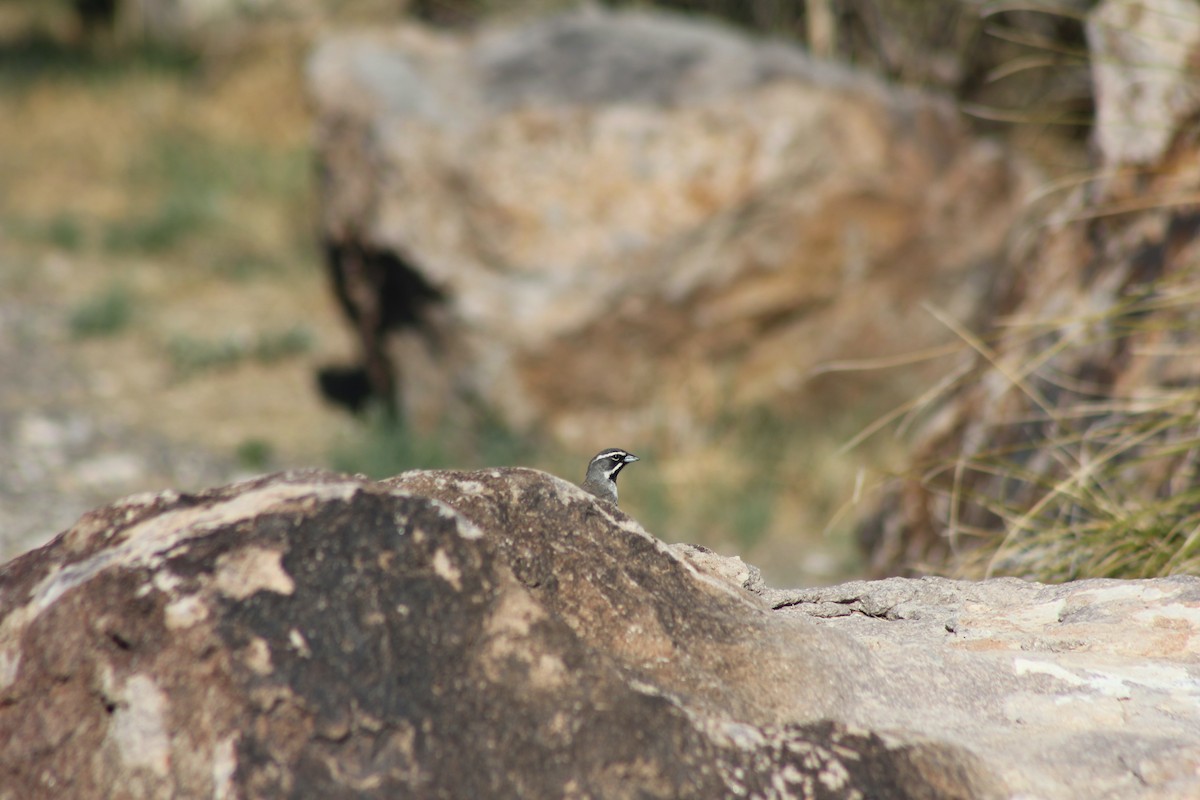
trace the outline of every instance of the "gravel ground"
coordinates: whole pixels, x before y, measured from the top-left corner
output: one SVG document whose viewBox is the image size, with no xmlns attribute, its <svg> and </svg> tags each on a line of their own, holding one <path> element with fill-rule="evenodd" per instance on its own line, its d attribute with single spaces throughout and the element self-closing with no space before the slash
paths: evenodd
<svg viewBox="0 0 1200 800">
<path fill-rule="evenodd" d="M 173 488 L 187 491 L 237 478 L 237 465 L 192 447 L 172 443 L 157 435 L 135 430 L 108 419 L 88 389 L 86 379 L 72 362 L 63 310 L 6 291 L 0 298 L 0 563 L 47 541 L 57 533 L 70 527 L 83 512 L 129 494 Z"/>
</svg>

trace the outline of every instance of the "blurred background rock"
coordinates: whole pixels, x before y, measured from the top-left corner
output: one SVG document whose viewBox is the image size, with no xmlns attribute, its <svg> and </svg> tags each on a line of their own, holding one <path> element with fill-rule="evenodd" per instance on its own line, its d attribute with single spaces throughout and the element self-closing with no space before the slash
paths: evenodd
<svg viewBox="0 0 1200 800">
<path fill-rule="evenodd" d="M 1029 292 L 1020 265 L 1048 209 L 1089 175 L 1095 92 L 1086 22 L 1096 4 L 1080 0 L 1007 6 L 967 0 L 605 3 L 580 12 L 566 0 L 508 2 L 339 0 L 0 2 L 0 558 L 40 543 L 89 507 L 129 492 L 205 486 L 244 474 L 314 463 L 381 476 L 409 468 L 524 463 L 576 480 L 589 454 L 615 444 L 644 456 L 622 484 L 622 505 L 657 535 L 743 555 L 777 584 L 825 583 L 863 572 L 968 569 L 947 547 L 957 513 L 922 476 L 933 458 L 953 460 L 962 443 L 929 431 L 970 407 L 928 394 L 946 375 L 986 377 L 966 331 L 987 332 Z"/>
</svg>

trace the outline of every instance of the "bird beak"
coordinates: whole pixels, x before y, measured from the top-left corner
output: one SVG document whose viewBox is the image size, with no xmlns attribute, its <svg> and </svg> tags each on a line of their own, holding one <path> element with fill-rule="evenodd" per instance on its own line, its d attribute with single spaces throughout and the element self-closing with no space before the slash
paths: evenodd
<svg viewBox="0 0 1200 800">
<path fill-rule="evenodd" d="M 631 463 L 640 460 L 637 456 L 627 453 L 624 459 L 624 463 Z"/>
</svg>

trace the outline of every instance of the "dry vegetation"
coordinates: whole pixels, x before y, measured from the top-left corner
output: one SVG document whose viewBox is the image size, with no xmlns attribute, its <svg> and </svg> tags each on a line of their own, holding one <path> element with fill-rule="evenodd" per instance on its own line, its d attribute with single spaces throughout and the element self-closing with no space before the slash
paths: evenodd
<svg viewBox="0 0 1200 800">
<path fill-rule="evenodd" d="M 926 570 L 973 578 L 1009 575 L 1051 582 L 1095 577 L 1137 578 L 1200 573 L 1200 491 L 1195 487 L 1200 464 L 1200 391 L 1185 378 L 1174 385 L 1137 384 L 1109 385 L 1086 377 L 1090 357 L 1117 342 L 1136 354 L 1158 358 L 1161 363 L 1141 369 L 1178 378 L 1193 374 L 1194 350 L 1189 344 L 1200 287 L 1185 273 L 1160 279 L 1101 311 L 1040 322 L 1002 320 L 989 340 L 964 334 L 977 358 L 950 383 L 969 390 L 987 382 L 1001 390 L 990 392 L 987 416 L 976 421 L 976 429 L 959 439 L 960 451 L 949 455 L 942 449 L 912 466 L 906 475 L 929 491 L 945 518 L 939 520 L 950 546 L 946 562 L 926 565 Z"/>
</svg>

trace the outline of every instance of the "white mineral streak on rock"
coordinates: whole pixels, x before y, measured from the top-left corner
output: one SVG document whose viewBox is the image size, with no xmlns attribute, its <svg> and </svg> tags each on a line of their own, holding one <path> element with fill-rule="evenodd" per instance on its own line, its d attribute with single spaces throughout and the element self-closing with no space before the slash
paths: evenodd
<svg viewBox="0 0 1200 800">
<path fill-rule="evenodd" d="M 215 584 L 218 590 L 235 599 L 243 599 L 259 591 L 265 590 L 290 596 L 294 590 L 294 582 L 284 569 L 281 561 L 283 553 L 274 549 L 258 547 L 244 547 L 218 557 Z"/>
<path fill-rule="evenodd" d="M 166 777 L 170 770 L 170 742 L 165 723 L 167 698 L 151 677 L 138 674 L 130 677 L 116 694 L 116 704 L 108 734 L 109 738 L 116 746 L 124 764 L 132 769 L 145 769 L 160 777 Z"/>
<path fill-rule="evenodd" d="M 444 550 L 439 548 L 434 554 L 432 561 L 432 565 L 436 574 L 437 574 L 449 583 L 457 590 L 461 590 L 462 586 L 461 579 L 461 572 L 458 568 L 451 560 Z"/>
<path fill-rule="evenodd" d="M 238 739 L 238 735 L 234 734 L 220 741 L 214 749 L 212 763 L 213 800 L 237 800 L 237 794 L 234 785 L 234 778 L 237 766 L 236 746 Z"/>
<path fill-rule="evenodd" d="M 200 596 L 193 594 L 181 597 L 168 604 L 164 609 L 165 623 L 168 629 L 177 630 L 190 627 L 208 618 L 209 612 L 208 607 Z"/>
</svg>

